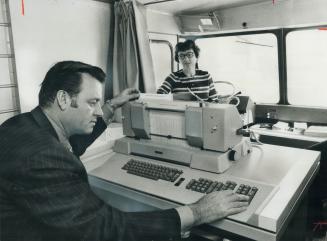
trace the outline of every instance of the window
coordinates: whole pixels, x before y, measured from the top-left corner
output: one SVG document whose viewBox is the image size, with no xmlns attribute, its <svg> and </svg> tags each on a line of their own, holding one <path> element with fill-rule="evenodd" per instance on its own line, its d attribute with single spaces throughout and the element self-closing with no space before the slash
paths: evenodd
<svg viewBox="0 0 327 241">
<path fill-rule="evenodd" d="M 155 76 L 156 90 L 162 84 L 165 79 L 173 70 L 173 48 L 171 44 L 168 41 L 164 40 L 151 40 L 150 45 L 152 56 L 154 71 Z"/>
<path fill-rule="evenodd" d="M 288 96 L 288 100 L 290 104 L 299 105 L 314 106 L 327 107 L 326 86 L 326 77 L 327 55 L 327 31 L 316 29 L 305 29 L 307 30 L 293 31 L 287 34 L 286 38 L 287 74 Z"/>
<path fill-rule="evenodd" d="M 203 70 L 209 71 L 214 81 L 228 81 L 233 83 L 236 89 L 236 92 L 241 91 L 243 95 L 249 95 L 256 103 L 277 103 L 279 100 L 279 83 L 277 37 L 271 33 L 263 33 L 261 34 L 255 34 L 228 36 L 222 36 L 202 38 L 197 39 L 196 42 L 200 49 L 199 64 L 199 68 Z M 225 95 L 231 93 L 230 87 L 222 84 L 217 84 L 216 87 L 219 95 Z"/>
</svg>

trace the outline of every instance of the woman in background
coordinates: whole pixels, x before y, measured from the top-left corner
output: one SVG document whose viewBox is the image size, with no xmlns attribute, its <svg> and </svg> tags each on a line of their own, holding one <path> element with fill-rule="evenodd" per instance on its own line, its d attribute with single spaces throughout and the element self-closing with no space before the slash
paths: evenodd
<svg viewBox="0 0 327 241">
<path fill-rule="evenodd" d="M 215 89 L 212 78 L 208 72 L 198 69 L 198 63 L 197 65 L 200 50 L 193 40 L 186 40 L 185 42 L 181 42 L 176 44 L 175 51 L 175 61 L 182 64 L 183 68 L 176 72 L 171 73 L 157 90 L 157 94 L 166 94 L 170 93 L 177 94 L 184 94 L 191 95 L 190 91 L 195 95 L 202 100 L 207 101 L 212 101 L 216 102 L 218 101 L 216 89 Z M 193 95 L 193 100 L 197 99 Z"/>
</svg>

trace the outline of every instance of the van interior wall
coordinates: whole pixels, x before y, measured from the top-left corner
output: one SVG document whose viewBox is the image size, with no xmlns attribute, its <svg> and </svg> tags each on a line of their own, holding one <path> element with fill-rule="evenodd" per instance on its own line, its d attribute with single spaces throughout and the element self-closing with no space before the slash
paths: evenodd
<svg viewBox="0 0 327 241">
<path fill-rule="evenodd" d="M 181 33 L 180 30 L 178 22 L 177 23 L 178 19 L 175 16 L 171 14 L 148 9 L 147 12 L 147 22 L 148 32 L 152 33 L 171 34 L 176 35 Z"/>
<path fill-rule="evenodd" d="M 150 41 L 151 40 L 163 40 L 168 41 L 174 46 L 177 42 L 177 36 L 181 34 L 179 21 L 174 15 L 168 13 L 158 12 L 160 11 L 147 10 L 147 16 L 146 14 L 148 32 Z"/>
<path fill-rule="evenodd" d="M 23 15 L 22 13 L 21 0 L 10 0 L 10 9 L 14 46 L 20 102 L 22 112 L 29 111 L 37 105 L 38 101 L 37 97 L 41 83 L 48 69 L 54 64 L 59 61 L 66 60 L 75 60 L 84 62 L 101 67 L 105 72 L 107 67 L 108 45 L 110 31 L 109 27 L 110 16 L 112 13 L 112 6 L 108 3 L 90 0 L 41 0 L 25 1 L 25 10 Z"/>
</svg>

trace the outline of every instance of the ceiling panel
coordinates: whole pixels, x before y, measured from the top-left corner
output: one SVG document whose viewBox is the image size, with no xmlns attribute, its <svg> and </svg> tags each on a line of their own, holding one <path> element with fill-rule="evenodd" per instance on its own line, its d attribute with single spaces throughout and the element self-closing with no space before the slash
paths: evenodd
<svg viewBox="0 0 327 241">
<path fill-rule="evenodd" d="M 140 3 L 145 4 L 147 8 L 162 12 L 174 14 L 189 14 L 193 13 L 194 14 L 213 11 L 224 8 L 230 7 L 241 6 L 256 3 L 263 2 L 267 2 L 271 1 L 273 5 L 273 0 L 138 0 Z"/>
</svg>

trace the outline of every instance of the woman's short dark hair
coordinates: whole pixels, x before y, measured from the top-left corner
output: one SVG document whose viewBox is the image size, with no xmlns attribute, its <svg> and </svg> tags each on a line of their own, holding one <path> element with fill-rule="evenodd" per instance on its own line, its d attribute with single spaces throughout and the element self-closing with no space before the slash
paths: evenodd
<svg viewBox="0 0 327 241">
<path fill-rule="evenodd" d="M 102 83 L 105 81 L 105 73 L 101 68 L 84 63 L 76 61 L 63 61 L 55 64 L 47 73 L 42 83 L 41 84 L 41 88 L 39 94 L 39 106 L 44 107 L 50 106 L 54 102 L 56 95 L 59 90 L 63 90 L 67 92 L 71 97 L 77 95 L 81 91 L 80 87 L 82 79 L 82 74 L 86 73 L 90 75 Z"/>
<path fill-rule="evenodd" d="M 187 50 L 192 49 L 194 51 L 196 58 L 198 58 L 200 51 L 199 47 L 197 46 L 193 40 L 185 40 L 187 41 L 177 43 L 175 47 L 175 61 L 179 63 L 179 59 L 178 54 L 179 52 L 183 52 Z"/>
</svg>

